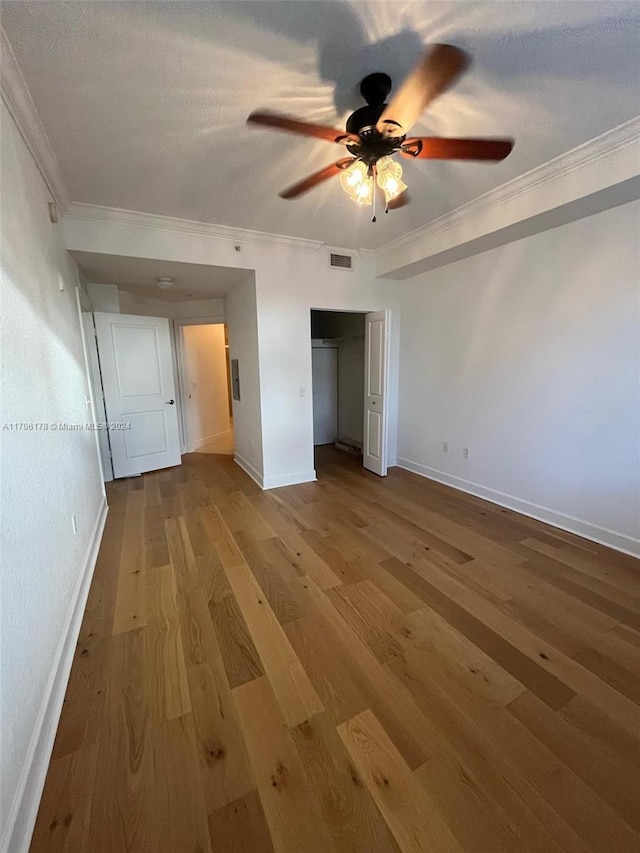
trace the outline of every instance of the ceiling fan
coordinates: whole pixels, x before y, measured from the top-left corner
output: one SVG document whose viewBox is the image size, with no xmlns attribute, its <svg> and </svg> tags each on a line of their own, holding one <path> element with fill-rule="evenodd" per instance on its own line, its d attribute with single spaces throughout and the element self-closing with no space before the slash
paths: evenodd
<svg viewBox="0 0 640 853">
<path fill-rule="evenodd" d="M 365 77 L 360 84 L 360 91 L 367 104 L 351 114 L 346 123 L 346 133 L 331 127 L 309 123 L 285 115 L 257 111 L 248 116 L 248 123 L 325 140 L 345 146 L 351 156 L 342 158 L 282 191 L 279 195 L 284 199 L 296 198 L 333 176 L 340 174 L 342 186 L 355 202 L 373 205 L 375 222 L 375 181 L 385 196 L 385 211 L 408 203 L 407 186 L 402 180 L 402 166 L 393 156 L 397 154 L 409 159 L 429 159 L 495 161 L 503 160 L 511 152 L 514 142 L 510 139 L 444 138 L 438 137 L 406 137 L 424 109 L 468 68 L 471 60 L 466 52 L 452 45 L 436 44 L 409 75 L 389 104 L 384 103 L 392 88 L 391 78 L 386 73 L 374 73 Z"/>
</svg>

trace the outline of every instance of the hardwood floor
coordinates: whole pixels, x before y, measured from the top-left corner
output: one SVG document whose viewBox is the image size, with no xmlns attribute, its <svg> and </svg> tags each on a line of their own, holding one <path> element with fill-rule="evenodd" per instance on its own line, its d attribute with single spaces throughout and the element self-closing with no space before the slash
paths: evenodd
<svg viewBox="0 0 640 853">
<path fill-rule="evenodd" d="M 489 852 L 640 851 L 640 584 L 639 561 L 395 468 L 384 481 L 365 471 L 349 456 L 325 449 L 318 460 L 319 482 L 263 492 L 228 457 L 193 453 L 182 467 L 110 484 L 108 517 L 33 840 L 31 853 L 139 853 L 325 853 L 393 851 L 484 851 Z"/>
<path fill-rule="evenodd" d="M 224 433 L 221 434 L 207 444 L 199 448 L 197 452 L 211 454 L 233 455 L 235 446 L 234 441 L 234 435 L 232 429 Z"/>
</svg>

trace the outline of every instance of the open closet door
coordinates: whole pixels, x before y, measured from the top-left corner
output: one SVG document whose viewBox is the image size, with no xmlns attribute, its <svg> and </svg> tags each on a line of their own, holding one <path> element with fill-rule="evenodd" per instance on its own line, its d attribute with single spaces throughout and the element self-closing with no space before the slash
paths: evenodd
<svg viewBox="0 0 640 853">
<path fill-rule="evenodd" d="M 181 464 L 180 445 L 169 324 L 168 319 L 122 314 L 94 313 L 112 456 L 114 478 L 120 478 Z M 118 424 L 129 424 L 128 428 L 118 428 Z"/>
<path fill-rule="evenodd" d="M 387 431 L 387 374 L 389 309 L 367 314 L 365 324 L 365 396 L 363 438 L 363 467 L 381 476 L 386 476 L 387 470 L 386 435 Z"/>
</svg>

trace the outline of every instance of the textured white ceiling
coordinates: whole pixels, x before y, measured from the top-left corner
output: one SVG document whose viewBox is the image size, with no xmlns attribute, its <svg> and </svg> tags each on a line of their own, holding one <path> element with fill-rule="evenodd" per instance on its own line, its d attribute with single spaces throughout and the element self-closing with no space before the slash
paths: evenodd
<svg viewBox="0 0 640 853">
<path fill-rule="evenodd" d="M 210 299 L 222 297 L 249 274 L 249 270 L 121 256 L 79 251 L 70 251 L 86 280 L 91 283 L 114 284 L 123 290 L 145 296 L 170 301 Z M 174 277 L 175 283 L 173 288 L 166 290 L 159 289 L 156 279 L 161 276 Z"/>
<path fill-rule="evenodd" d="M 375 248 L 640 113 L 639 45 L 640 9 L 639 3 L 593 2 L 410 2 L 391 0 L 359 3 L 292 0 L 225 2 L 43 2 L 15 0 L 2 5 L 2 21 L 64 173 L 73 200 L 322 240 L 335 246 Z M 425 44 L 445 40 L 470 50 L 475 63 L 458 85 L 433 104 L 413 132 L 437 135 L 510 135 L 516 138 L 516 150 L 501 165 L 408 161 L 404 170 L 413 203 L 370 224 L 370 210 L 351 203 L 335 179 L 295 202 L 278 199 L 277 191 L 343 155 L 338 145 L 245 127 L 246 116 L 255 108 L 267 108 L 342 127 L 349 112 L 362 104 L 356 90 L 361 77 L 374 70 L 387 71 L 397 84 L 418 59 Z"/>
</svg>

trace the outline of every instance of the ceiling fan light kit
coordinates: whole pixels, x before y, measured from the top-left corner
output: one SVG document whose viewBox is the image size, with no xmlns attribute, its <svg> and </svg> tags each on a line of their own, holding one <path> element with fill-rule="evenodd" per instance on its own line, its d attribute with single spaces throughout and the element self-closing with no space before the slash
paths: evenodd
<svg viewBox="0 0 640 853">
<path fill-rule="evenodd" d="M 373 179 L 368 173 L 368 168 L 362 161 L 356 160 L 343 171 L 340 177 L 340 182 L 342 187 L 353 200 L 360 204 L 370 204 L 372 200 L 373 190 Z"/>
<path fill-rule="evenodd" d="M 408 202 L 401 164 L 395 158 L 396 154 L 409 159 L 435 159 L 495 162 L 503 160 L 513 148 L 513 139 L 457 139 L 434 137 L 407 137 L 408 132 L 426 107 L 453 83 L 469 67 L 470 59 L 465 52 L 453 45 L 440 44 L 433 46 L 409 75 L 389 104 L 385 101 L 392 88 L 391 77 L 381 72 L 368 75 L 361 82 L 360 91 L 367 104 L 348 116 L 345 133 L 333 128 L 312 124 L 283 115 L 260 112 L 251 113 L 248 123 L 322 139 L 345 146 L 351 157 L 343 158 L 311 175 L 280 193 L 280 197 L 286 199 L 296 198 L 339 173 L 340 183 L 351 199 L 362 205 L 373 205 L 372 221 L 376 221 L 375 215 L 377 188 L 383 193 L 386 210 L 403 206 Z"/>
<path fill-rule="evenodd" d="M 401 164 L 390 156 L 383 157 L 376 163 L 376 180 L 385 197 L 385 202 L 387 209 L 390 202 L 398 197 L 408 188 L 406 183 L 402 181 L 403 172 Z"/>
</svg>

